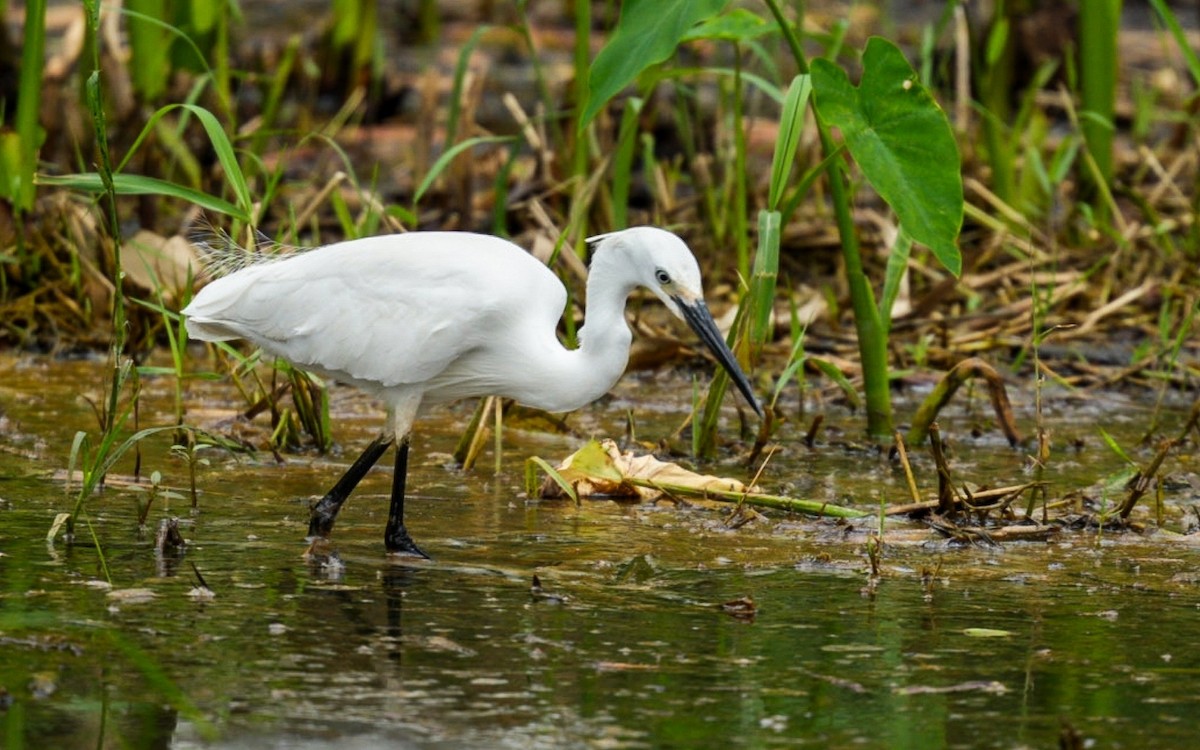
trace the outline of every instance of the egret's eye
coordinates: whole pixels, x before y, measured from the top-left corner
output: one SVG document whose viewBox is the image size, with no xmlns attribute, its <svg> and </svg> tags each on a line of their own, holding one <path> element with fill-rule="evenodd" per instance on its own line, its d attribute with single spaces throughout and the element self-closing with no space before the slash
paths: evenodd
<svg viewBox="0 0 1200 750">
<path fill-rule="evenodd" d="M 657 282 L 661 285 L 668 285 L 671 281 L 670 275 L 663 269 L 656 269 L 655 275 Z"/>
</svg>

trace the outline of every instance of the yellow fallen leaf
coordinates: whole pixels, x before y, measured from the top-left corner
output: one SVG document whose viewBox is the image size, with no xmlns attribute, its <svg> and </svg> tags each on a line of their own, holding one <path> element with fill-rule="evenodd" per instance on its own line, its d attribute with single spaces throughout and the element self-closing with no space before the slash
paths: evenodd
<svg viewBox="0 0 1200 750">
<path fill-rule="evenodd" d="M 698 474 L 673 463 L 660 461 L 652 456 L 636 456 L 631 453 L 622 453 L 612 440 L 598 442 L 593 440 L 565 460 L 539 485 L 531 467 L 541 466 L 545 472 L 545 461 L 531 458 L 527 466 L 526 485 L 530 494 L 545 498 L 560 498 L 573 489 L 577 497 L 595 496 L 639 498 L 650 502 L 666 495 L 674 500 L 684 496 L 689 502 L 716 501 L 771 508 L 825 517 L 858 518 L 870 515 L 867 511 L 839 506 L 828 502 L 765 494 L 756 487 L 748 486 L 738 480 Z"/>
<path fill-rule="evenodd" d="M 698 474 L 673 463 L 661 461 L 651 455 L 639 455 L 621 452 L 614 441 L 606 439 L 602 441 L 590 441 L 556 467 L 559 476 L 573 487 L 578 496 L 636 497 L 648 501 L 657 499 L 665 493 L 660 487 L 670 486 L 673 491 L 682 489 L 698 495 L 708 492 L 738 493 L 746 492 L 748 488 L 738 480 Z M 548 478 L 542 482 L 539 494 L 545 498 L 562 497 L 563 491 L 556 481 Z"/>
</svg>

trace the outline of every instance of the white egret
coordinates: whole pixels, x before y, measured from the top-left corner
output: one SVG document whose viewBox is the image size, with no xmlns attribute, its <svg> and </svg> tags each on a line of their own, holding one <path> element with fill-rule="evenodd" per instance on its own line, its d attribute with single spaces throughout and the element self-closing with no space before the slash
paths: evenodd
<svg viewBox="0 0 1200 750">
<path fill-rule="evenodd" d="M 699 266 L 680 237 L 656 227 L 637 227 L 588 239 L 594 251 L 589 274 L 584 324 L 578 332 L 579 348 L 566 349 L 555 334 L 568 293 L 553 272 L 519 246 L 497 237 L 459 232 L 412 232 L 347 241 L 242 268 L 203 287 L 184 311 L 190 337 L 211 341 L 245 338 L 266 352 L 321 375 L 362 389 L 385 403 L 390 418 L 382 432 L 311 511 L 309 536 L 327 536 L 350 492 L 393 442 L 398 444 L 385 543 L 388 552 L 425 556 L 404 528 L 403 511 L 408 450 L 413 422 L 423 407 L 468 397 L 496 395 L 551 412 L 572 411 L 606 394 L 626 369 L 632 336 L 624 316 L 625 301 L 638 286 L 648 288 L 676 315 L 687 322 L 724 368 L 758 415 L 762 414 L 748 380 L 722 338 L 703 299 Z"/>
</svg>

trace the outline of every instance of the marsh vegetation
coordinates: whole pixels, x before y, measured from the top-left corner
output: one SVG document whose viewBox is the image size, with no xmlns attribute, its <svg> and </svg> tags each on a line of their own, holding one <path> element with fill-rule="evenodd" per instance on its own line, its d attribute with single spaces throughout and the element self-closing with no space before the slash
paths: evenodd
<svg viewBox="0 0 1200 750">
<path fill-rule="evenodd" d="M 1200 268 L 1200 35 L 1196 2 L 911 3 L 763 2 L 382 3 L 360 0 L 277 4 L 127 0 L 120 8 L 32 1 L 4 8 L 0 96 L 0 640 L 0 732 L 6 747 L 327 742 L 545 746 L 768 745 L 969 746 L 1190 744 L 1193 658 L 1179 640 L 1195 626 Z M 411 513 L 435 565 L 384 561 L 375 548 L 387 476 L 368 475 L 367 495 L 349 504 L 336 553 L 301 557 L 310 499 L 382 419 L 369 401 L 246 347 L 189 343 L 178 312 L 208 275 L 195 250 L 197 237 L 260 254 L 397 231 L 456 228 L 510 237 L 550 266 L 572 293 L 559 335 L 570 346 L 582 321 L 586 236 L 644 223 L 672 228 L 697 252 L 713 309 L 767 409 L 759 421 L 662 311 L 635 301 L 632 370 L 605 401 L 563 417 L 489 399 L 438 411 L 416 449 Z M 621 452 L 744 483 L 721 497 L 702 481 L 625 476 L 627 492 L 659 491 L 653 500 L 588 499 L 561 460 L 605 436 Z"/>
</svg>

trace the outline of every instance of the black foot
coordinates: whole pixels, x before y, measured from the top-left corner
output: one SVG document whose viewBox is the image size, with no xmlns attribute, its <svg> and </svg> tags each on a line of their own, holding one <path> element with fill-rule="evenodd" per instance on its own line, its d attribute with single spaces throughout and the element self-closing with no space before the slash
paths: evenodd
<svg viewBox="0 0 1200 750">
<path fill-rule="evenodd" d="M 424 559 L 432 559 L 417 546 L 403 525 L 397 528 L 388 530 L 385 536 L 385 546 L 389 554 L 405 554 Z"/>
<path fill-rule="evenodd" d="M 341 569 L 345 567 L 338 551 L 334 544 L 326 538 L 318 536 L 312 539 L 311 543 L 302 556 L 318 568 L 331 569 Z"/>
<path fill-rule="evenodd" d="M 308 533 L 308 537 L 328 537 L 333 527 L 341 503 L 327 495 L 310 509 L 310 521 Z"/>
</svg>

